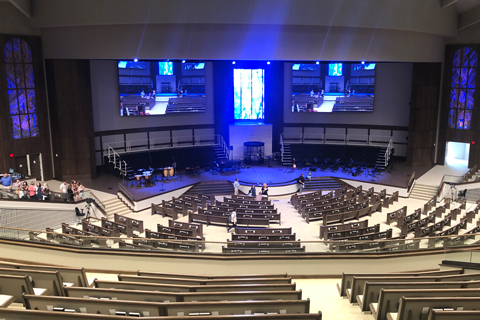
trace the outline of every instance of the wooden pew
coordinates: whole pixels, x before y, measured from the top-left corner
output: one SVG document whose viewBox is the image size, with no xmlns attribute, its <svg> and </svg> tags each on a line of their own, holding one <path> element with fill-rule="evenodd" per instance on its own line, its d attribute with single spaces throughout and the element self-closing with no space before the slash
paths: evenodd
<svg viewBox="0 0 480 320">
<path fill-rule="evenodd" d="M 273 254 L 290 253 L 288 254 L 295 253 L 300 253 L 305 252 L 305 246 L 301 247 L 287 248 L 242 248 L 235 247 L 233 248 L 229 248 L 222 246 L 222 253 L 229 254 Z"/>
<path fill-rule="evenodd" d="M 115 213 L 114 216 L 114 222 L 126 225 L 132 228 L 132 230 L 142 233 L 144 232 L 144 228 L 143 221 L 141 220 L 133 219 L 128 217 L 122 216 L 119 215 Z"/>
<path fill-rule="evenodd" d="M 400 300 L 400 304 L 397 313 L 387 313 L 387 319 L 389 320 L 420 319 L 425 309 L 438 308 L 450 308 L 455 309 L 460 307 L 466 310 L 477 310 L 480 303 L 480 297 L 421 297 L 417 298 L 411 297 L 402 297 Z"/>
<path fill-rule="evenodd" d="M 455 311 L 447 310 L 449 311 L 438 309 L 431 309 L 429 314 L 427 320 L 476 320 L 480 319 L 480 311 L 469 311 L 471 310 L 466 311 L 462 311 L 454 310 Z"/>
<path fill-rule="evenodd" d="M 112 230 L 115 234 L 124 234 L 128 236 L 126 237 L 132 238 L 133 236 L 133 229 L 131 225 L 127 225 L 122 223 L 115 222 L 107 220 L 105 217 L 101 217 L 101 226 L 106 229 Z"/>
<path fill-rule="evenodd" d="M 177 205 L 181 205 L 185 207 L 186 207 L 187 210 L 190 210 L 194 212 L 197 211 L 198 205 L 199 204 L 195 201 L 191 201 L 180 198 L 178 198 L 172 197 L 172 203 Z"/>
<path fill-rule="evenodd" d="M 24 276 L 18 275 L 10 275 L 0 274 L 0 295 L 7 295 L 13 298 L 4 297 L 2 304 L 2 308 L 6 308 L 10 304 L 14 302 L 17 303 L 23 303 L 23 293 L 34 295 L 43 295 L 48 294 L 48 290 L 43 288 L 34 288 L 29 276 L 25 275 Z"/>
<path fill-rule="evenodd" d="M 74 228 L 65 223 L 62 223 L 62 233 L 65 234 L 69 234 L 79 236 L 79 239 L 84 240 L 89 240 L 90 242 L 95 243 L 101 247 L 107 247 L 107 239 L 102 237 L 99 237 L 98 234 Z M 51 229 L 47 228 L 47 231 L 54 231 Z M 48 238 L 48 233 L 47 236 Z"/>
<path fill-rule="evenodd" d="M 398 311 L 397 304 L 401 297 L 480 297 L 480 288 L 435 289 L 424 288 L 426 289 L 381 289 L 379 295 L 377 306 L 370 304 L 376 312 L 373 316 L 377 320 L 385 320 L 387 313 Z M 367 311 L 367 309 L 362 307 L 362 311 Z"/>
<path fill-rule="evenodd" d="M 60 276 L 64 284 L 68 283 L 70 284 L 66 286 L 85 287 L 92 287 L 95 279 L 88 279 L 85 272 L 84 268 L 57 266 L 30 265 L 17 265 L 19 269 L 38 270 L 47 271 L 51 271 L 55 272 L 56 271 L 60 272 Z"/>
<path fill-rule="evenodd" d="M 419 219 L 421 215 L 421 210 L 420 208 L 416 210 L 411 214 L 407 216 L 404 216 L 403 219 L 401 219 L 397 220 L 397 226 L 398 228 L 402 228 L 404 224 L 406 224 L 410 223 Z"/>
<path fill-rule="evenodd" d="M 337 289 L 341 297 L 347 296 L 346 290 L 352 287 L 353 276 L 357 276 L 361 277 L 366 276 L 384 277 L 397 276 L 401 276 L 403 275 L 407 277 L 409 276 L 428 275 L 438 275 L 461 274 L 464 270 L 460 268 L 451 268 L 453 269 L 445 270 L 421 272 L 397 273 L 371 273 L 367 274 L 351 273 L 347 273 L 343 272 L 342 275 L 341 282 L 337 284 Z"/>
<path fill-rule="evenodd" d="M 91 233 L 97 234 L 98 236 L 113 237 L 119 237 L 120 234 L 119 231 L 113 230 L 98 226 L 94 225 L 90 223 L 84 219 L 83 221 L 82 219 L 82 229 Z"/>
<path fill-rule="evenodd" d="M 330 231 L 325 233 L 324 238 L 324 239 L 328 240 L 332 239 L 334 240 L 338 238 L 347 238 L 352 236 L 367 235 L 365 234 L 379 233 L 380 231 L 380 224 L 376 224 L 378 225 L 371 226 L 369 227 L 359 228 L 351 230 L 337 231 Z"/>
<path fill-rule="evenodd" d="M 364 220 L 364 221 L 348 223 L 344 224 L 325 226 L 321 225 L 320 228 L 320 239 L 325 239 L 325 232 L 343 231 L 359 229 L 368 227 L 368 220 Z"/>
<path fill-rule="evenodd" d="M 207 206 L 207 199 L 205 198 L 200 198 L 195 196 L 187 195 L 182 195 L 181 197 L 183 200 L 195 202 L 197 203 L 197 209 L 198 207 L 202 208 L 206 208 Z M 214 198 L 213 200 L 215 200 Z"/>
<path fill-rule="evenodd" d="M 196 221 L 203 222 L 207 224 L 207 225 L 214 224 L 218 225 L 227 226 L 228 222 L 228 216 L 222 216 L 206 215 L 190 213 L 189 216 L 189 223 Z M 237 225 L 251 227 L 249 226 L 253 226 L 268 227 L 270 224 L 270 220 L 262 218 L 237 218 Z"/>
<path fill-rule="evenodd" d="M 231 241 L 227 239 L 227 248 L 255 248 L 259 249 L 292 248 L 301 248 L 301 241 L 259 241 Z"/>
<path fill-rule="evenodd" d="M 409 289 L 413 290 L 422 289 L 429 289 L 433 290 L 444 289 L 452 289 L 469 288 L 476 289 L 480 288 L 480 281 L 466 281 L 438 282 L 387 282 L 390 280 L 385 279 L 386 282 L 374 282 L 365 284 L 364 292 L 368 295 L 375 294 L 373 296 L 364 301 L 371 301 L 369 305 L 372 313 L 375 319 L 381 314 L 381 318 L 386 319 L 387 310 L 391 310 L 391 307 L 385 299 L 380 302 L 380 293 L 381 289 L 388 290 Z M 397 310 L 398 304 L 398 299 L 395 303 L 395 310 Z M 376 295 L 379 298 L 375 298 Z"/>
<path fill-rule="evenodd" d="M 400 275 L 390 276 L 389 281 L 396 282 L 427 282 L 460 281 L 480 280 L 480 273 L 472 273 L 470 274 L 466 274 L 435 276 L 419 276 L 407 277 Z M 352 304 L 357 300 L 357 296 L 362 292 L 367 281 L 372 282 L 377 282 L 384 281 L 386 277 L 370 277 L 372 276 L 360 277 L 354 276 L 352 281 L 352 285 L 351 289 L 347 290 L 347 297 Z"/>
<path fill-rule="evenodd" d="M 203 237 L 203 225 L 201 224 L 188 223 L 170 220 L 169 221 L 169 227 L 180 228 L 180 229 L 189 230 L 193 229 L 197 230 L 197 235 L 201 237 Z"/>
<path fill-rule="evenodd" d="M 180 278 L 158 277 L 151 277 L 132 275 L 127 275 L 119 274 L 118 277 L 119 281 L 136 282 L 157 283 L 162 284 L 166 284 L 185 285 L 189 286 L 212 285 L 228 285 L 251 284 L 288 284 L 292 282 L 290 277 L 274 278 L 246 278 L 210 279 L 186 279 Z"/>
<path fill-rule="evenodd" d="M 295 233 L 290 235 L 284 234 L 279 234 L 275 235 L 275 234 L 270 235 L 260 234 L 248 234 L 250 235 L 242 234 L 234 234 L 236 233 L 232 234 L 232 241 L 295 241 L 296 239 L 296 235 Z"/>
<path fill-rule="evenodd" d="M 202 237 L 202 235 L 198 233 L 198 229 L 196 228 L 192 228 L 188 229 L 173 227 L 167 227 L 160 225 L 162 224 L 157 224 L 157 231 L 161 233 L 162 233 L 185 236 L 190 237 Z"/>
<path fill-rule="evenodd" d="M 389 226 L 392 223 L 402 219 L 406 216 L 407 210 L 407 206 L 404 206 L 404 207 L 390 213 L 387 213 L 387 217 L 386 222 Z"/>
<path fill-rule="evenodd" d="M 64 296 L 63 282 L 58 271 L 46 271 L 23 269 L 0 268 L 0 274 L 8 275 L 29 276 L 32 281 L 33 286 L 35 287 L 47 289 L 49 295 Z"/>
<path fill-rule="evenodd" d="M 131 319 L 123 316 L 96 314 L 90 314 L 50 311 L 25 310 L 6 308 L 0 308 L 0 315 L 1 319 L 16 320 L 34 319 L 39 320 L 116 320 Z M 322 313 L 318 312 L 317 314 L 312 313 L 312 314 L 301 313 L 293 314 L 272 314 L 250 315 L 242 315 L 242 318 L 248 320 L 322 320 Z M 210 315 L 208 316 L 196 316 L 195 319 L 202 320 L 238 320 L 238 315 Z M 165 317 L 148 317 L 149 320 L 191 320 L 192 316 L 185 316 Z"/>
<path fill-rule="evenodd" d="M 228 203 L 245 204 L 265 205 L 272 205 L 271 200 L 259 200 L 261 201 L 253 200 L 240 199 L 230 198 L 224 197 L 224 203 Z"/>
<path fill-rule="evenodd" d="M 162 215 L 164 217 L 168 216 L 172 217 L 173 220 L 177 220 L 178 218 L 178 212 L 170 208 L 167 208 L 161 205 L 157 205 L 153 203 L 151 205 L 151 215 L 158 214 Z"/>
<path fill-rule="evenodd" d="M 28 309 L 32 309 L 48 311 L 52 308 L 66 308 L 75 310 L 76 312 L 111 315 L 111 309 L 115 310 L 115 315 L 125 315 L 125 311 L 131 317 L 133 312 L 143 316 L 152 316 L 217 315 L 245 314 L 245 310 L 250 310 L 251 314 L 272 312 L 289 314 L 296 313 L 308 313 L 310 308 L 310 300 L 275 300 L 259 301 L 193 302 L 175 302 L 165 303 L 138 301 L 91 299 L 60 297 L 50 297 L 44 296 L 24 295 L 25 303 Z"/>
<path fill-rule="evenodd" d="M 288 228 L 259 228 L 261 229 L 254 228 L 248 229 L 250 228 L 244 228 L 236 230 L 236 234 L 240 235 L 241 234 L 248 234 L 250 235 L 254 234 L 259 235 L 269 234 L 276 235 L 285 234 L 289 235 L 292 234 L 292 228 L 290 227 Z"/>
<path fill-rule="evenodd" d="M 179 292 L 210 292 L 233 291 L 284 291 L 289 290 L 293 291 L 296 290 L 296 283 L 286 284 L 252 284 L 230 285 L 205 285 L 197 286 L 175 285 L 170 285 L 154 283 L 131 282 L 123 281 L 115 281 L 95 280 L 95 288 L 102 288 L 123 289 L 132 290 L 156 291 Z"/>
<path fill-rule="evenodd" d="M 72 287 L 64 289 L 68 297 L 85 298 L 106 298 L 116 300 L 149 301 L 154 302 L 182 302 L 205 301 L 234 301 L 257 300 L 301 300 L 302 291 L 271 291 L 241 292 L 211 292 L 207 293 L 187 292 L 182 293 L 168 292 L 159 292 L 132 290 L 111 289 L 85 288 Z"/>
<path fill-rule="evenodd" d="M 151 272 L 141 271 L 137 271 L 137 275 L 142 276 L 151 276 L 166 277 L 173 278 L 196 279 L 219 279 L 228 278 L 226 279 L 235 278 L 275 278 L 288 277 L 288 274 L 256 274 L 234 275 L 209 275 L 187 274 L 175 274 L 169 273 Z"/>
</svg>

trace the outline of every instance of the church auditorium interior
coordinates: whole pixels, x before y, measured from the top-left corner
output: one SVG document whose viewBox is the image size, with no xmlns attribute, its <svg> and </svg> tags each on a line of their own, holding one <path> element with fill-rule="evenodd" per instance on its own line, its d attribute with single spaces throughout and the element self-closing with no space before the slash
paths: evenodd
<svg viewBox="0 0 480 320">
<path fill-rule="evenodd" d="M 354 1 L 332 0 L 0 0 L 0 247 L 0 319 L 122 319 L 134 317 L 170 320 L 199 319 L 222 320 L 241 318 L 253 320 L 390 319 L 467 320 L 480 318 L 480 144 L 480 112 L 475 109 L 480 96 L 476 89 L 478 55 L 480 51 L 480 0 L 376 0 Z"/>
</svg>

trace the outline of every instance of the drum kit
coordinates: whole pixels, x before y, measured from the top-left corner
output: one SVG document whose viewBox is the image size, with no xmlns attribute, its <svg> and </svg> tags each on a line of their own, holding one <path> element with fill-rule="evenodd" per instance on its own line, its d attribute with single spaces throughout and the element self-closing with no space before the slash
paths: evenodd
<svg viewBox="0 0 480 320">
<path fill-rule="evenodd" d="M 153 168 L 145 169 L 139 169 L 137 174 L 134 175 L 135 179 L 135 187 L 137 188 L 146 187 L 150 187 L 155 186 L 157 181 L 158 181 L 157 176 L 157 172 L 162 178 L 161 182 L 168 182 L 175 177 L 177 173 L 175 167 L 168 167 L 158 168 L 154 170 Z"/>
</svg>

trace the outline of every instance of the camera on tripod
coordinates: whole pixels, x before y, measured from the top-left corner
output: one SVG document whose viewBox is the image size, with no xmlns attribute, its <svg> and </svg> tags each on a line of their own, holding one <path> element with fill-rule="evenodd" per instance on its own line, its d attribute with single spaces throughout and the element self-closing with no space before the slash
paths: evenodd
<svg viewBox="0 0 480 320">
<path fill-rule="evenodd" d="M 87 204 L 91 204 L 95 202 L 95 200 L 91 198 L 87 198 L 86 201 Z"/>
</svg>

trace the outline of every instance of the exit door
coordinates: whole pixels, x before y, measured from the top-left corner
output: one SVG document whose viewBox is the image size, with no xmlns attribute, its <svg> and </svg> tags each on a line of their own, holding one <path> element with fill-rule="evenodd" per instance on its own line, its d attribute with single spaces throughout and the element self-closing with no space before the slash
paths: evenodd
<svg viewBox="0 0 480 320">
<path fill-rule="evenodd" d="M 33 154 L 29 156 L 30 176 L 37 179 L 37 181 L 42 181 L 41 157 L 40 154 Z"/>
</svg>

